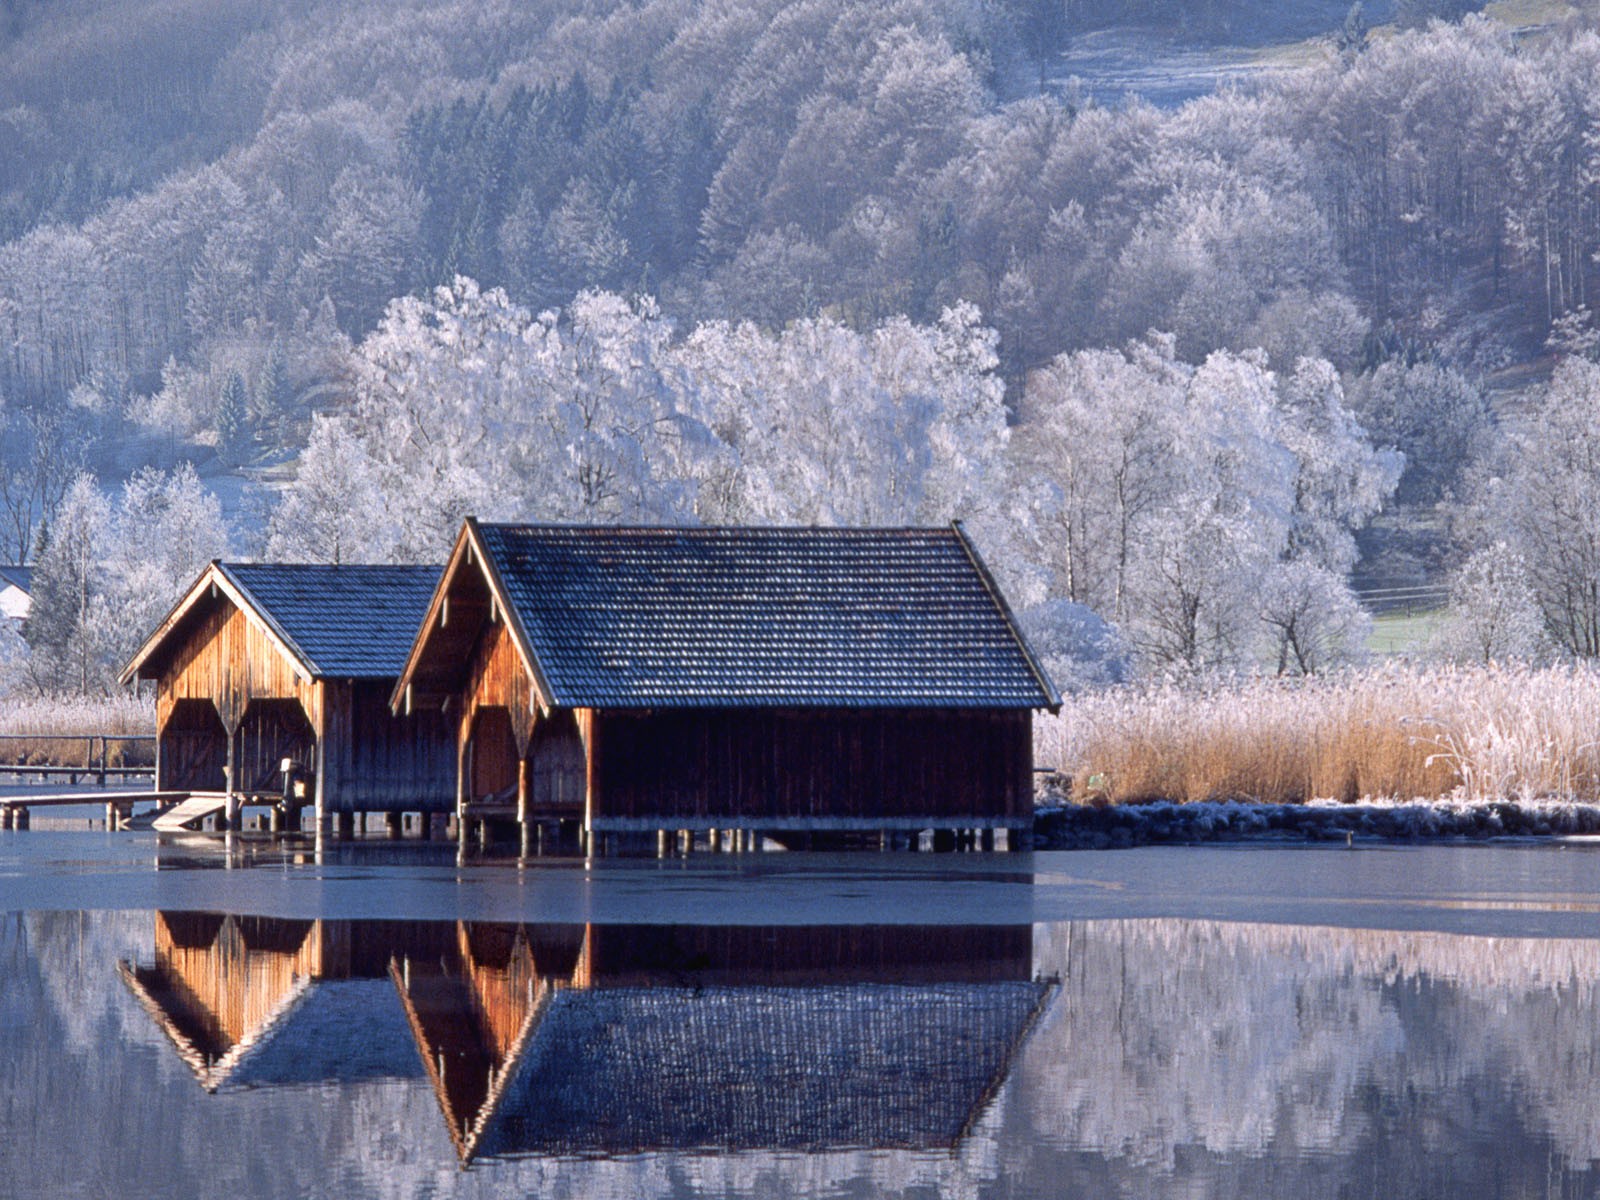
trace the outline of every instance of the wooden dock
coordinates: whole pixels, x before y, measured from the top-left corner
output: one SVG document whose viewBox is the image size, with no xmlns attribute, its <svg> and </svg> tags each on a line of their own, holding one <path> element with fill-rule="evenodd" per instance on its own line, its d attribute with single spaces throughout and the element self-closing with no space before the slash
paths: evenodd
<svg viewBox="0 0 1600 1200">
<path fill-rule="evenodd" d="M 0 797 L 0 829 L 29 829 L 31 809 L 91 805 L 105 805 L 107 829 L 131 828 L 135 804 L 151 803 L 161 811 L 190 798 L 190 792 L 160 792 L 146 789 L 135 791 L 61 793 L 38 795 L 16 795 Z"/>
</svg>

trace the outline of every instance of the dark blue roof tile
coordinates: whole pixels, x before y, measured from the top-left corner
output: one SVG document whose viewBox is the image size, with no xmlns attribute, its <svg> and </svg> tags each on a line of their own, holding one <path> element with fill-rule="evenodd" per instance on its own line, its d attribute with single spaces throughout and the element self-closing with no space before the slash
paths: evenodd
<svg viewBox="0 0 1600 1200">
<path fill-rule="evenodd" d="M 1022 708 L 1052 706 L 1060 699 L 1037 670 L 997 593 L 955 529 L 660 528 L 482 525 L 479 533 L 530 643 L 529 649 L 557 704 L 573 707 L 829 706 Z"/>
<path fill-rule="evenodd" d="M 248 596 L 257 610 L 321 678 L 395 679 L 401 673 L 443 568 L 436 566 L 263 564 L 230 563 L 221 565 L 228 578 Z"/>
</svg>

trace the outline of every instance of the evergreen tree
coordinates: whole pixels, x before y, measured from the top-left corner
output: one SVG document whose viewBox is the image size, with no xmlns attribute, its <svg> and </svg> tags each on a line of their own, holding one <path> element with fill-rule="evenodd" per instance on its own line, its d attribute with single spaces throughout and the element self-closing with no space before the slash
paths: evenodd
<svg viewBox="0 0 1600 1200">
<path fill-rule="evenodd" d="M 218 454 L 226 464 L 232 466 L 240 465 L 246 458 L 252 434 L 248 398 L 245 383 L 238 371 L 230 371 L 224 384 L 217 412 Z"/>
<path fill-rule="evenodd" d="M 257 378 L 250 408 L 250 417 L 256 433 L 272 445 L 282 444 L 293 396 L 293 390 L 288 374 L 287 361 L 280 343 L 275 340 L 270 345 L 260 373 Z"/>
</svg>

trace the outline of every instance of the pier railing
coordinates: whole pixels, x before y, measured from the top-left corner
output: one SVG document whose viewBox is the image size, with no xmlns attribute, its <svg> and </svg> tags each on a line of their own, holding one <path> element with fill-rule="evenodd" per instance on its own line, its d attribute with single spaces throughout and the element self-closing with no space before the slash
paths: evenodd
<svg viewBox="0 0 1600 1200">
<path fill-rule="evenodd" d="M 103 787 L 109 780 L 154 779 L 155 735 L 90 734 L 0 734 L 0 780 L 33 781 L 66 778 L 71 785 L 92 781 Z M 26 743 L 27 754 L 14 753 Z M 23 756 L 33 761 L 7 761 Z M 49 747 L 48 752 L 40 754 L 36 747 Z"/>
</svg>

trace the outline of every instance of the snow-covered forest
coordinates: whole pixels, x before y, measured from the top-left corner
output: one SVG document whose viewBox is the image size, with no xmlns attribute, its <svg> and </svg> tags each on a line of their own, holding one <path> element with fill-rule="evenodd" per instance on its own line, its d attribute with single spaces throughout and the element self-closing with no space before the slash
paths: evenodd
<svg viewBox="0 0 1600 1200">
<path fill-rule="evenodd" d="M 461 517 L 595 521 L 966 523 L 1066 685 L 1223 666 L 1305 674 L 1362 656 L 1369 620 L 1351 589 L 1352 571 L 1455 580 L 1439 654 L 1473 660 L 1600 654 L 1600 334 L 1588 307 L 1600 249 L 1600 13 L 1568 9 L 1532 32 L 1442 1 L 1367 6 L 1378 29 L 1342 5 L 1304 5 L 1314 38 L 1283 67 L 1176 108 L 1095 106 L 1049 65 L 1083 31 L 1143 21 L 1217 39 L 1279 7 L 1241 0 L 1175 6 L 1154 0 L 691 0 L 392 3 L 12 0 L 0 15 L 0 558 L 36 565 L 37 615 L 25 632 L 0 628 L 0 675 L 34 690 L 95 689 L 205 559 L 224 553 L 333 561 L 437 560 Z"/>
</svg>

